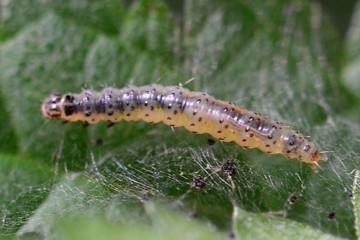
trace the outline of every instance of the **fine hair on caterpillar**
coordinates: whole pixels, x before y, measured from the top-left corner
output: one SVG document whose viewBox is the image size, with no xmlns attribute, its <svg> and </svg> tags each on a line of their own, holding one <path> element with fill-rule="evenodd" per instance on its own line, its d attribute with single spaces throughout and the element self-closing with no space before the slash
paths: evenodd
<svg viewBox="0 0 360 240">
<path fill-rule="evenodd" d="M 163 122 L 171 127 L 184 127 L 190 131 L 199 134 L 206 133 L 224 142 L 234 141 L 243 148 L 257 148 L 268 154 L 281 154 L 289 159 L 297 159 L 311 165 L 315 170 L 318 165 L 318 161 L 326 159 L 324 155 L 320 152 L 317 146 L 302 134 L 278 122 L 266 118 L 257 113 L 239 107 L 232 103 L 216 99 L 208 94 L 200 92 L 194 92 L 180 86 L 164 86 L 154 84 L 140 87 L 130 86 L 120 89 L 108 87 L 99 92 L 88 90 L 78 93 L 54 94 L 45 99 L 41 107 L 42 112 L 45 117 L 51 119 L 62 119 L 67 122 L 81 121 L 87 124 L 95 124 L 101 121 L 107 121 L 110 126 L 122 120 L 131 122 L 141 120 L 151 123 Z"/>
</svg>

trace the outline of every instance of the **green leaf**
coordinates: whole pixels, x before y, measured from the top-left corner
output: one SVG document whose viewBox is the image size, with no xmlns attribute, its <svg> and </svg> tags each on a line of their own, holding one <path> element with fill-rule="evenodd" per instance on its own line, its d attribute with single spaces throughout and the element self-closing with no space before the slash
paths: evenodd
<svg viewBox="0 0 360 240">
<path fill-rule="evenodd" d="M 2 13 L 0 16 L 1 19 L 0 32 L 4 32 L 4 37 L 11 36 L 25 26 L 30 22 L 39 18 L 43 15 L 50 11 L 53 11 L 67 19 L 78 24 L 91 28 L 98 31 L 102 31 L 108 34 L 117 34 L 120 28 L 121 19 L 124 10 L 122 5 L 116 0 L 106 0 L 99 4 L 98 1 L 90 0 L 81 0 L 73 1 L 69 0 L 58 2 L 60 1 L 44 0 L 31 0 L 27 1 L 21 1 L 17 2 L 13 1 L 6 1 L 2 2 L 1 9 Z"/>
<path fill-rule="evenodd" d="M 125 16 L 124 23 L 120 36 L 122 42 L 133 51 L 141 53 L 146 51 L 150 54 L 163 59 L 163 63 L 169 60 L 171 64 L 173 60 L 173 49 L 172 45 L 175 41 L 173 34 L 175 34 L 174 21 L 162 0 L 152 0 L 150 1 L 142 0 L 137 2 L 133 5 Z"/>
<path fill-rule="evenodd" d="M 360 191 L 359 186 L 360 188 L 360 181 L 359 183 L 360 177 L 359 173 L 360 174 L 359 170 L 355 170 L 354 175 L 352 190 L 352 202 L 354 209 L 355 220 L 355 224 L 356 236 L 359 237 L 360 224 L 359 220 L 360 214 L 360 203 L 359 199 L 360 195 Z"/>
<path fill-rule="evenodd" d="M 358 112 L 358 105 L 356 104 L 359 100 L 360 96 L 360 82 L 357 80 L 359 79 L 360 53 L 359 43 L 360 37 L 360 28 L 358 23 L 360 19 L 360 3 L 358 1 L 357 5 L 354 11 L 353 17 L 345 40 L 345 46 L 344 50 L 345 54 L 345 62 L 342 74 L 343 83 L 344 83 L 351 93 L 355 95 L 353 100 L 354 106 L 353 104 L 354 112 L 353 116 L 358 122 L 360 119 Z"/>
<path fill-rule="evenodd" d="M 15 152 L 18 150 L 17 141 L 15 133 L 14 127 L 11 123 L 9 116 L 9 112 L 7 111 L 3 100 L 0 100 L 0 113 L 1 111 L 0 120 L 0 136 L 2 136 L 0 139 L 0 148 L 1 152 L 6 152 L 10 153 Z"/>
<path fill-rule="evenodd" d="M 340 239 L 329 234 L 325 234 L 322 232 L 314 229 L 309 226 L 294 221 L 292 222 L 288 221 L 281 217 L 276 217 L 276 214 L 283 214 L 279 213 L 257 214 L 249 213 L 243 210 L 235 208 L 234 219 L 234 225 L 238 235 L 241 236 L 241 239 L 254 239 L 254 235 L 258 239 L 292 239 L 295 235 L 297 239 Z"/>
<path fill-rule="evenodd" d="M 84 194 L 84 190 L 90 190 L 90 185 L 79 184 L 79 180 L 77 177 L 76 186 L 69 181 L 64 181 L 51 193 L 49 198 L 24 227 L 20 229 L 19 234 L 26 233 L 36 233 L 47 238 L 55 238 L 60 235 L 62 239 L 161 239 L 224 239 L 224 234 L 216 232 L 215 228 L 205 224 L 195 221 L 187 216 L 182 215 L 149 202 L 142 204 L 132 205 L 125 201 L 121 204 L 110 198 L 108 201 L 104 202 L 105 199 L 97 198 L 103 194 L 92 190 L 92 194 Z M 110 221 L 103 216 L 95 214 L 94 209 L 101 207 L 108 218 L 113 218 L 114 221 Z M 51 233 L 51 224 L 55 226 L 57 230 L 53 231 L 54 236 Z M 83 213 L 79 215 L 78 207 L 82 208 Z M 78 215 L 72 215 L 74 210 Z M 121 194 L 116 197 L 122 197 Z M 141 213 L 138 209 L 142 209 Z"/>
<path fill-rule="evenodd" d="M 0 199 L 1 212 L 3 219 L 0 234 L 3 236 L 10 234 L 18 229 L 21 225 L 25 224 L 32 214 L 33 212 L 46 197 L 52 186 L 52 182 L 56 179 L 52 171 L 47 167 L 40 165 L 36 160 L 21 156 L 0 153 L 0 179 L 1 183 L 0 192 L 1 192 Z"/>
<path fill-rule="evenodd" d="M 0 68 L 3 92 L 12 124 L 16 126 L 15 132 L 18 139 L 18 143 L 21 152 L 36 156 L 47 161 L 54 155 L 54 146 L 61 146 L 61 151 L 72 151 L 71 155 L 81 156 L 83 150 L 75 150 L 77 144 L 81 149 L 85 143 L 82 138 L 77 138 L 75 135 L 69 136 L 69 140 L 64 141 L 65 134 L 61 128 L 54 128 L 48 125 L 42 127 L 44 120 L 40 117 L 40 112 L 39 105 L 44 97 L 49 92 L 45 89 L 57 89 L 57 91 L 66 91 L 75 87 L 81 87 L 80 80 L 76 81 L 77 78 L 81 79 L 81 68 L 84 63 L 84 59 L 87 48 L 93 39 L 93 35 L 87 31 L 81 30 L 76 26 L 63 21 L 54 14 L 47 14 L 41 19 L 31 24 L 22 31 L 10 41 L 6 42 L 2 47 L 1 58 L 2 59 Z M 53 136 L 44 141 L 40 141 L 46 136 Z M 78 131 L 78 128 L 74 128 L 71 132 Z M 72 150 L 66 148 L 70 145 Z M 55 82 L 51 79 L 57 79 Z M 70 47 L 69 42 L 72 43 Z"/>
<path fill-rule="evenodd" d="M 0 164 L 5 165 L 0 172 L 2 181 L 1 202 L 2 236 L 41 236 L 49 239 L 98 237 L 109 234 L 109 239 L 120 234 L 125 237 L 142 237 L 140 230 L 144 230 L 145 236 L 169 238 L 180 231 L 187 236 L 222 238 L 232 235 L 236 238 L 251 236 L 257 237 L 300 236 L 315 238 L 356 238 L 356 216 L 352 198 L 353 170 L 359 168 L 360 157 L 360 128 L 358 117 L 359 98 L 341 80 L 337 71 L 356 63 L 357 53 L 345 63 L 341 61 L 331 61 L 330 57 L 340 57 L 332 48 L 350 49 L 351 44 L 343 46 L 336 38 L 325 38 L 335 30 L 315 3 L 304 1 L 254 1 L 246 0 L 234 2 L 218 1 L 184 1 L 179 9 L 173 9 L 173 3 L 159 0 L 137 1 L 129 5 L 116 1 L 98 1 L 82 0 L 59 3 L 52 1 L 27 1 L 17 5 L 8 0 L 1 11 L 0 44 L 0 127 Z M 83 129 L 81 122 L 62 125 L 58 121 L 46 120 L 41 116 L 40 106 L 43 99 L 53 93 L 80 92 L 84 88 L 99 90 L 106 86 L 123 87 L 129 84 L 140 86 L 151 83 L 170 85 L 184 84 L 187 89 L 206 92 L 219 99 L 235 102 L 240 106 L 262 114 L 311 136 L 323 152 L 327 151 L 328 160 L 320 162 L 320 172 L 314 173 L 309 166 L 298 161 L 289 161 L 279 155 L 268 155 L 257 150 L 246 150 L 233 143 L 221 143 L 207 135 L 196 135 L 181 128 L 171 129 L 163 124 L 152 125 L 142 122 L 132 123 L 122 122 L 107 130 L 105 122 Z M 233 164 L 237 173 L 230 178 L 220 170 L 224 162 Z M 21 179 L 8 177 L 13 173 L 27 177 Z M 274 218 L 270 213 L 281 213 L 281 217 Z M 195 181 L 203 183 L 195 187 Z"/>
</svg>

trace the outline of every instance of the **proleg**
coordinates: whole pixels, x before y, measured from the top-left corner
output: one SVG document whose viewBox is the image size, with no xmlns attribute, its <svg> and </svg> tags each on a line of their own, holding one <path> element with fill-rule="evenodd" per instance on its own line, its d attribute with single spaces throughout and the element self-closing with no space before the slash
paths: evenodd
<svg viewBox="0 0 360 240">
<path fill-rule="evenodd" d="M 62 119 L 69 122 L 81 121 L 87 124 L 95 124 L 102 120 L 112 124 L 123 120 L 131 122 L 141 120 L 152 123 L 162 122 L 173 127 L 184 127 L 190 131 L 199 134 L 206 133 L 224 142 L 229 142 L 233 141 L 245 148 L 257 148 L 268 154 L 281 154 L 290 159 L 298 159 L 317 168 L 319 160 L 324 160 L 325 156 L 320 152 L 318 147 L 298 132 L 278 122 L 270 120 L 257 113 L 243 109 L 231 103 L 216 99 L 203 92 L 194 92 L 179 86 L 148 85 L 140 87 L 131 86 L 120 89 L 112 88 L 106 88 L 99 92 L 88 90 L 78 93 L 54 94 L 45 99 L 41 107 L 42 112 L 45 117 L 51 119 Z"/>
</svg>

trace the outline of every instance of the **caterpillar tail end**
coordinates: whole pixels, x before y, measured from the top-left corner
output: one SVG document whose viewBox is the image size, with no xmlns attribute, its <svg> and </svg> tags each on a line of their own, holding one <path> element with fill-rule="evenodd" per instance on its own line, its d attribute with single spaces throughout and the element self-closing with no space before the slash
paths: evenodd
<svg viewBox="0 0 360 240">
<path fill-rule="evenodd" d="M 327 156 L 323 153 L 317 150 L 311 155 L 310 161 L 305 162 L 310 165 L 312 169 L 315 173 L 318 173 L 319 169 L 321 169 L 321 167 L 319 165 L 319 161 L 327 161 Z"/>
</svg>

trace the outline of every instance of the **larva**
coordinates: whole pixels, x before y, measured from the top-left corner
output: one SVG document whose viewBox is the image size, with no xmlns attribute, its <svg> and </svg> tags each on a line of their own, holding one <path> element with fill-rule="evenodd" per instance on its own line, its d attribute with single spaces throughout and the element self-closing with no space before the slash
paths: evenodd
<svg viewBox="0 0 360 240">
<path fill-rule="evenodd" d="M 95 124 L 102 120 L 107 121 L 110 125 L 122 120 L 131 122 L 141 120 L 152 123 L 162 122 L 173 127 L 184 127 L 190 131 L 197 134 L 207 133 L 224 142 L 234 141 L 239 145 L 245 148 L 257 148 L 268 154 L 281 154 L 290 159 L 296 158 L 311 165 L 316 168 L 319 161 L 324 159 L 317 146 L 304 137 L 304 135 L 278 122 L 267 119 L 257 113 L 246 110 L 227 102 L 216 99 L 203 92 L 194 92 L 179 86 L 150 85 L 141 87 L 130 86 L 120 89 L 106 88 L 99 92 L 85 90 L 79 94 L 68 93 L 64 94 L 54 94 L 44 100 L 41 109 L 44 116 L 50 119 L 62 119 L 66 121 L 82 121 L 86 124 Z"/>
</svg>

